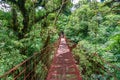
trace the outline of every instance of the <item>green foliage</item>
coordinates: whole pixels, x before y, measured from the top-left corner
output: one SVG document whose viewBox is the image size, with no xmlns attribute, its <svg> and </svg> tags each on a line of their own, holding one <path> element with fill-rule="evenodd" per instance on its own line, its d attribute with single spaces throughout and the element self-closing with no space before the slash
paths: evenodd
<svg viewBox="0 0 120 80">
<path fill-rule="evenodd" d="M 120 34 L 118 34 L 114 35 L 111 39 L 112 43 L 110 46 L 111 49 L 109 50 L 112 50 L 113 53 L 118 54 L 119 54 L 120 50 L 119 48 L 120 46 Z"/>
<path fill-rule="evenodd" d="M 19 53 L 19 48 L 20 48 L 24 45 L 22 43 L 17 40 L 13 32 L 14 31 L 9 30 L 7 27 L 6 28 L 4 24 L 8 25 L 5 23 L 4 23 L 2 27 L 0 29 L 0 75 L 4 74 L 4 73 L 19 63 L 23 61 L 23 60 L 27 58 L 26 56 L 19 54 L 20 52 Z"/>
<path fill-rule="evenodd" d="M 61 8 L 62 2 L 62 0 L 7 0 L 1 0 L 0 2 L 2 2 L 2 1 L 6 4 L 9 4 L 11 10 L 7 12 L 0 10 L 0 75 L 4 74 L 7 71 L 24 60 L 28 57 L 32 55 L 36 52 L 40 52 L 42 48 L 44 48 L 55 41 L 58 37 L 57 33 L 56 35 L 57 30 L 55 28 L 54 30 L 53 23 L 55 18 L 60 8 L 62 13 L 64 13 L 64 11 L 70 11 L 70 7 L 71 3 L 70 1 L 65 2 L 62 8 Z M 44 65 L 45 61 L 44 63 L 40 63 L 43 65 Z M 44 56 L 46 55 L 42 55 L 43 53 L 40 55 Z M 50 51 L 48 49 L 48 51 L 46 53 Z M 49 38 L 50 35 L 50 40 Z M 49 54 L 48 57 L 50 56 Z"/>
<path fill-rule="evenodd" d="M 0 20 L 6 20 L 10 21 L 11 17 L 11 14 L 8 12 L 4 12 L 0 10 Z"/>
<path fill-rule="evenodd" d="M 98 79 L 103 80 L 112 80 L 116 79 L 119 80 L 119 78 L 118 76 L 120 72 L 119 69 L 120 69 L 120 65 L 119 61 L 120 59 L 119 55 L 120 51 L 120 34 L 119 36 L 120 28 L 119 30 L 120 26 L 119 23 L 120 15 L 115 13 L 111 11 L 111 7 L 106 6 L 102 6 L 104 5 L 104 3 L 90 2 L 92 3 L 86 2 L 82 2 L 84 3 L 79 3 L 81 4 L 80 7 L 76 7 L 77 9 L 69 16 L 65 16 L 65 15 L 59 18 L 58 26 L 61 25 L 61 26 L 63 25 L 65 27 L 60 27 L 57 29 L 64 30 L 65 32 L 65 33 L 69 39 L 78 44 L 76 48 L 75 48 L 73 52 L 78 65 L 84 80 L 94 80 Z M 114 67 L 112 66 L 113 64 L 114 66 Z"/>
<path fill-rule="evenodd" d="M 81 70 L 81 74 L 82 74 L 84 80 L 90 79 L 89 80 L 97 79 L 98 76 L 104 76 L 104 71 L 106 71 L 106 68 L 102 65 L 104 65 L 103 61 L 101 60 L 99 56 L 97 56 L 97 53 L 94 53 L 94 48 L 93 44 L 91 44 L 87 41 L 85 40 L 83 40 L 79 42 L 76 48 L 75 50 L 74 48 L 75 58 L 78 62 L 79 68 Z M 94 75 L 96 76 L 93 76 Z"/>
<path fill-rule="evenodd" d="M 64 0 L 62 1 L 66 1 L 62 7 L 62 8 L 58 16 L 58 13 L 61 7 L 62 0 L 11 0 L 7 0 L 6 2 L 7 4 L 8 2 L 11 7 L 11 11 L 7 12 L 0 10 L 0 64 L 0 75 L 1 75 L 8 70 L 18 64 L 25 59 L 30 56 L 35 52 L 40 52 L 41 49 L 46 46 L 53 42 L 59 37 L 58 34 L 60 31 L 64 31 L 67 37 L 68 38 L 77 44 L 77 46 L 74 50 L 73 52 L 81 73 L 83 80 L 111 80 L 120 79 L 119 74 L 120 76 L 120 70 L 119 72 L 120 66 L 120 19 L 119 10 L 120 8 L 118 3 L 116 2 L 110 3 L 114 0 L 103 2 L 104 3 L 99 3 L 95 1 L 90 2 L 89 0 L 82 0 L 77 4 L 75 6 L 76 10 L 71 12 L 70 10 L 72 6 L 72 4 L 70 0 Z M 43 66 L 46 67 L 43 62 L 40 62 L 38 66 L 39 67 L 37 71 L 36 72 L 37 74 L 41 74 L 45 77 L 47 70 L 45 72 L 41 72 L 41 70 L 44 70 Z M 56 18 L 56 24 L 54 24 L 55 20 Z M 50 55 L 47 56 L 50 57 Z"/>
</svg>

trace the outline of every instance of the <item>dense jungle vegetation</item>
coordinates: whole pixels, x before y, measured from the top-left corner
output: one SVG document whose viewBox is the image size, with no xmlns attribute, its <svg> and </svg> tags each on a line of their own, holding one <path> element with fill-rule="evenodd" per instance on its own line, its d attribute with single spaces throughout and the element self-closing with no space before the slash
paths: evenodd
<svg viewBox="0 0 120 80">
<path fill-rule="evenodd" d="M 73 4 L 71 0 L 0 0 L 0 8 L 1 6 L 0 13 L 0 75 L 4 74 L 7 71 L 16 65 L 23 61 L 29 57 L 35 53 L 33 52 L 40 52 L 40 50 L 53 43 L 59 38 L 58 33 L 63 30 L 66 36 L 66 37 L 72 41 L 72 43 L 76 44 L 76 46 L 73 50 L 73 53 L 79 67 L 83 80 L 120 80 L 120 4 L 119 0 L 104 0 L 104 2 L 98 2 L 95 0 L 89 1 L 91 0 L 80 0 L 77 4 Z"/>
</svg>

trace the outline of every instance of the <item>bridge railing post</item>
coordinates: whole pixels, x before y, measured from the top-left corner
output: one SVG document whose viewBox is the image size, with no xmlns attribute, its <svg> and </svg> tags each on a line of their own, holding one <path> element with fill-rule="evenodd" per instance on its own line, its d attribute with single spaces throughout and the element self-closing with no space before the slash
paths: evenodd
<svg viewBox="0 0 120 80">
<path fill-rule="evenodd" d="M 27 80 L 25 79 L 26 75 L 26 69 L 27 71 L 26 65 L 27 67 L 26 61 L 25 64 L 23 66 L 25 70 L 24 75 L 24 80 Z"/>
<path fill-rule="evenodd" d="M 36 66 L 37 68 L 36 64 L 36 60 L 37 56 L 35 56 L 33 58 L 33 70 L 34 68 L 33 80 L 36 80 Z M 36 53 L 34 54 L 36 55 Z"/>
<path fill-rule="evenodd" d="M 22 62 L 14 67 L 4 74 L 5 75 L 0 76 L 0 80 L 37 80 L 38 78 L 41 79 L 42 77 L 42 80 L 45 80 L 47 72 L 49 67 L 47 67 L 51 64 L 50 62 L 52 58 L 51 57 L 51 53 L 52 53 L 54 52 L 50 50 L 52 46 L 51 44 L 45 47 L 45 48 L 40 51 L 40 53 L 36 53 L 32 56 Z M 35 70 L 40 70 L 37 68 L 41 67 L 40 73 L 36 73 L 38 72 Z M 59 41 L 57 42 L 60 42 L 60 38 Z M 39 76 L 40 75 L 42 76 Z"/>
</svg>

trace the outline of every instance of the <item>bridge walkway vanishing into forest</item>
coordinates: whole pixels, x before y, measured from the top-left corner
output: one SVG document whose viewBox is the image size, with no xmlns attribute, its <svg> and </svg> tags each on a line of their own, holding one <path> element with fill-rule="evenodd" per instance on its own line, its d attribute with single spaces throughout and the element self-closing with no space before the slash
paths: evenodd
<svg viewBox="0 0 120 80">
<path fill-rule="evenodd" d="M 49 46 L 48 46 L 44 49 L 40 51 L 42 52 L 40 53 L 36 53 L 32 56 L 25 60 L 21 63 L 14 67 L 3 75 L 1 77 L 0 75 L 0 80 L 82 80 L 82 78 L 81 78 L 79 70 L 76 64 L 75 65 L 75 60 L 72 54 L 68 44 L 67 43 L 67 39 L 64 37 L 60 37 L 57 42 L 56 50 L 55 50 L 54 54 L 52 54 L 53 56 L 51 61 L 48 60 L 50 60 L 49 57 L 50 59 L 50 54 L 45 54 L 41 55 L 41 53 L 42 53 L 46 53 L 44 51 L 47 49 L 49 49 Z M 50 65 L 50 66 L 48 69 L 47 66 Z M 50 62 L 52 63 L 47 63 Z"/>
<path fill-rule="evenodd" d="M 72 54 L 66 42 L 65 38 L 61 38 L 59 46 L 55 55 L 50 69 L 48 73 L 47 80 L 82 80 L 82 77 L 81 79 L 79 71 L 75 63 L 75 59 L 74 59 Z"/>
</svg>

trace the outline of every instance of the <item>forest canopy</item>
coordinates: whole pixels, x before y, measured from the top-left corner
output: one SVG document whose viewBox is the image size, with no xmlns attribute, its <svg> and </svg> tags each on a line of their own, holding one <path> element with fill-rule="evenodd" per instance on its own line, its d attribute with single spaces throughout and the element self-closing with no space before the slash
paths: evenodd
<svg viewBox="0 0 120 80">
<path fill-rule="evenodd" d="M 41 50 L 42 49 L 49 45 L 54 43 L 59 37 L 58 35 L 60 31 L 64 31 L 65 35 L 72 43 L 76 45 L 76 46 L 73 50 L 74 57 L 77 62 L 77 64 L 81 73 L 83 80 L 119 80 L 120 78 L 120 4 L 119 0 L 103 0 L 100 2 L 95 1 L 97 0 L 79 0 L 79 2 L 75 4 L 73 4 L 72 0 L 0 0 L 0 75 L 2 75 L 7 71 L 13 67 L 26 59 L 31 56 L 36 52 L 40 52 Z M 50 53 L 51 49 L 50 52 L 48 49 L 48 53 Z"/>
</svg>

